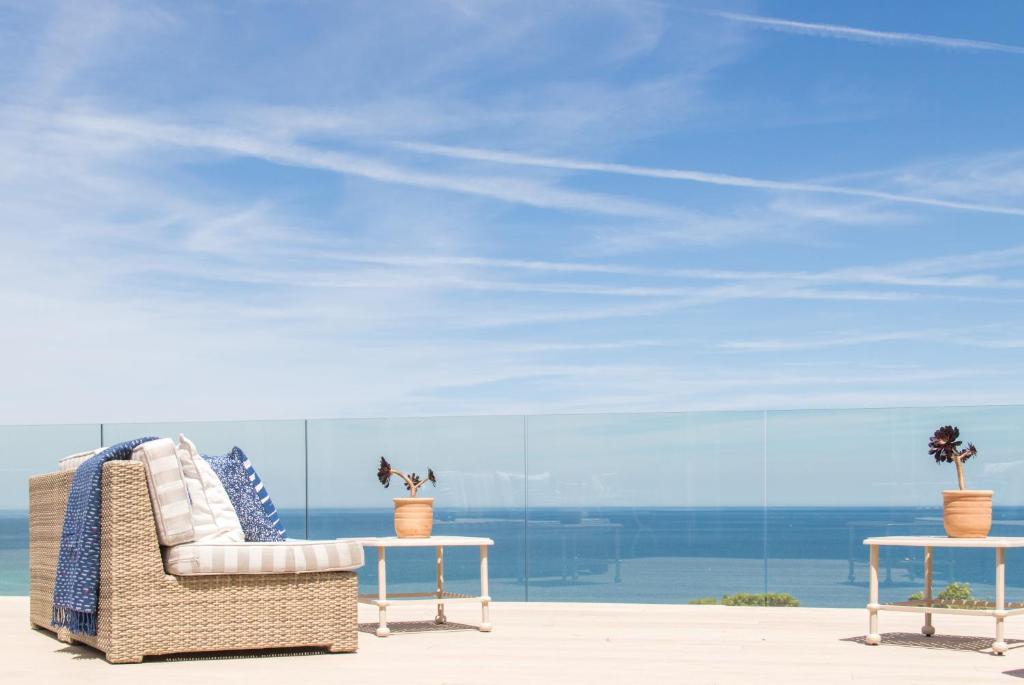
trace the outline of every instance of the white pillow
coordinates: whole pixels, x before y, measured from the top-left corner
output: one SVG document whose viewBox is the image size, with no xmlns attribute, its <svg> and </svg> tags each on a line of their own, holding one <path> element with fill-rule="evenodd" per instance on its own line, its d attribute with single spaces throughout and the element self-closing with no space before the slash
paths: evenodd
<svg viewBox="0 0 1024 685">
<path fill-rule="evenodd" d="M 87 460 L 105 449 L 101 447 L 96 449 L 67 456 L 59 460 L 58 465 L 58 469 L 60 472 L 77 470 L 78 467 Z"/>
<path fill-rule="evenodd" d="M 194 444 L 184 434 L 179 434 L 179 442 L 177 452 L 192 504 L 192 520 L 196 535 L 195 542 L 243 542 L 245 538 L 237 515 L 225 489 L 213 469 L 199 453 Z"/>
</svg>

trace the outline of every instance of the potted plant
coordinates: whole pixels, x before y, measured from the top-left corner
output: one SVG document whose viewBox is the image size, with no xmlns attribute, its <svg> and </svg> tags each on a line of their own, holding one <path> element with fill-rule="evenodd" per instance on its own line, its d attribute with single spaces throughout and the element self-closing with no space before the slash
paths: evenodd
<svg viewBox="0 0 1024 685">
<path fill-rule="evenodd" d="M 958 490 L 943 490 L 944 507 L 943 514 L 944 527 L 948 536 L 956 538 L 979 538 L 986 537 L 991 529 L 992 519 L 992 490 L 966 490 L 964 474 L 964 462 L 977 454 L 977 449 L 972 443 L 968 443 L 966 448 L 961 449 L 960 431 L 958 427 L 947 425 L 937 429 L 929 440 L 929 452 L 935 459 L 937 463 L 953 463 L 957 470 Z"/>
<path fill-rule="evenodd" d="M 434 472 L 428 468 L 426 477 L 422 478 L 415 473 L 406 474 L 392 468 L 385 458 L 381 456 L 377 476 L 379 481 L 385 488 L 389 487 L 392 476 L 399 476 L 403 481 L 410 496 L 394 498 L 394 526 L 398 538 L 416 538 L 429 537 L 432 531 L 433 511 L 433 498 L 417 497 L 418 490 L 428 482 L 436 487 L 436 478 Z"/>
</svg>

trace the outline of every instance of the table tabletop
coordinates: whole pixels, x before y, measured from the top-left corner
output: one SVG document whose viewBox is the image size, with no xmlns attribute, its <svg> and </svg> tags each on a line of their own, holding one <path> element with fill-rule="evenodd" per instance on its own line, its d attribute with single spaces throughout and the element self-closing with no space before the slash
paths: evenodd
<svg viewBox="0 0 1024 685">
<path fill-rule="evenodd" d="M 870 546 L 938 547 L 955 548 L 1024 548 L 1024 537 L 996 537 L 974 538 L 952 538 L 945 536 L 880 536 L 865 539 L 863 544 Z"/>
<path fill-rule="evenodd" d="M 390 537 L 364 538 L 348 539 L 361 544 L 365 547 L 385 548 L 402 547 L 421 547 L 494 546 L 493 539 L 482 537 L 450 536 L 434 536 L 423 538 L 400 538 L 392 536 Z"/>
</svg>

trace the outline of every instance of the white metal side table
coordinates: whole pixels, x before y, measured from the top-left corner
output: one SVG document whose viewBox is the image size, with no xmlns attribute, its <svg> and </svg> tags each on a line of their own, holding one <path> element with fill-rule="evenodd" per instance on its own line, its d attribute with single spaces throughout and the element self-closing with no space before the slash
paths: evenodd
<svg viewBox="0 0 1024 685">
<path fill-rule="evenodd" d="M 1009 548 L 1024 548 L 1024 537 L 951 538 L 944 536 L 884 536 L 864 539 L 864 544 L 869 546 L 869 633 L 865 640 L 870 646 L 882 643 L 878 627 L 878 611 L 893 611 L 923 613 L 926 619 L 920 631 L 926 636 L 932 636 L 936 632 L 932 622 L 932 614 L 951 614 L 987 616 L 995 619 L 995 640 L 992 645 L 993 652 L 1003 656 L 1008 648 L 1005 638 L 1004 621 L 1007 617 L 1024 613 L 1024 603 L 1007 603 L 1005 597 L 1005 550 Z M 943 548 L 986 548 L 995 550 L 995 602 L 970 600 L 966 601 L 944 602 L 932 597 L 932 549 Z M 924 588 L 922 599 L 886 604 L 879 604 L 879 590 L 878 573 L 880 545 L 924 548 Z"/>
<path fill-rule="evenodd" d="M 378 583 L 377 594 L 359 595 L 359 603 L 372 605 L 378 607 L 379 619 L 376 635 L 383 638 L 391 634 L 387 622 L 387 607 L 396 601 L 428 600 L 436 604 L 435 624 L 446 623 L 445 604 L 453 602 L 479 602 L 481 606 L 482 620 L 478 630 L 489 633 L 492 629 L 489 613 L 488 548 L 494 545 L 493 539 L 481 537 L 432 536 L 425 538 L 405 538 L 389 537 L 356 539 L 366 548 L 375 548 L 377 553 Z M 388 548 L 419 548 L 434 547 L 436 551 L 436 583 L 434 592 L 397 593 L 389 595 L 387 591 L 386 560 Z M 480 556 L 480 596 L 452 593 L 444 589 L 444 547 L 478 547 Z"/>
</svg>

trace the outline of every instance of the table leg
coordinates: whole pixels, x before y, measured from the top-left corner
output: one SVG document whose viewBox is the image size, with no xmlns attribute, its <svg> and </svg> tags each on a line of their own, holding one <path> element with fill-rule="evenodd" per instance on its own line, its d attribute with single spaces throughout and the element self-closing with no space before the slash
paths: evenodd
<svg viewBox="0 0 1024 685">
<path fill-rule="evenodd" d="M 480 574 L 482 622 L 479 628 L 481 632 L 490 632 L 492 629 L 489 616 L 489 605 L 490 601 L 489 592 L 488 565 L 488 545 L 480 545 Z"/>
<path fill-rule="evenodd" d="M 436 576 L 437 580 L 436 585 L 437 609 L 437 613 L 435 617 L 435 624 L 441 625 L 446 623 L 445 609 L 443 599 L 444 587 L 443 556 L 443 546 L 437 546 L 436 551 Z"/>
<path fill-rule="evenodd" d="M 879 599 L 878 580 L 879 550 L 877 545 L 869 545 L 869 602 L 867 606 L 869 613 L 869 633 L 866 637 L 866 643 L 870 645 L 877 645 L 881 643 L 881 637 L 878 631 L 878 617 Z"/>
<path fill-rule="evenodd" d="M 386 583 L 386 548 L 382 547 L 377 547 L 378 563 L 378 598 L 379 624 L 375 634 L 379 637 L 387 637 L 390 633 L 387 623 L 387 606 Z"/>
<path fill-rule="evenodd" d="M 924 588 L 923 599 L 928 602 L 932 601 L 933 568 L 933 549 L 929 546 L 924 547 Z M 935 632 L 935 628 L 932 624 L 932 613 L 925 613 L 925 621 L 924 625 L 921 629 L 922 634 L 927 637 L 933 636 Z"/>
<path fill-rule="evenodd" d="M 1004 635 L 1005 605 L 1005 548 L 996 548 L 996 593 L 995 606 L 996 636 L 992 646 L 994 654 L 1005 655 L 1008 648 Z"/>
</svg>

